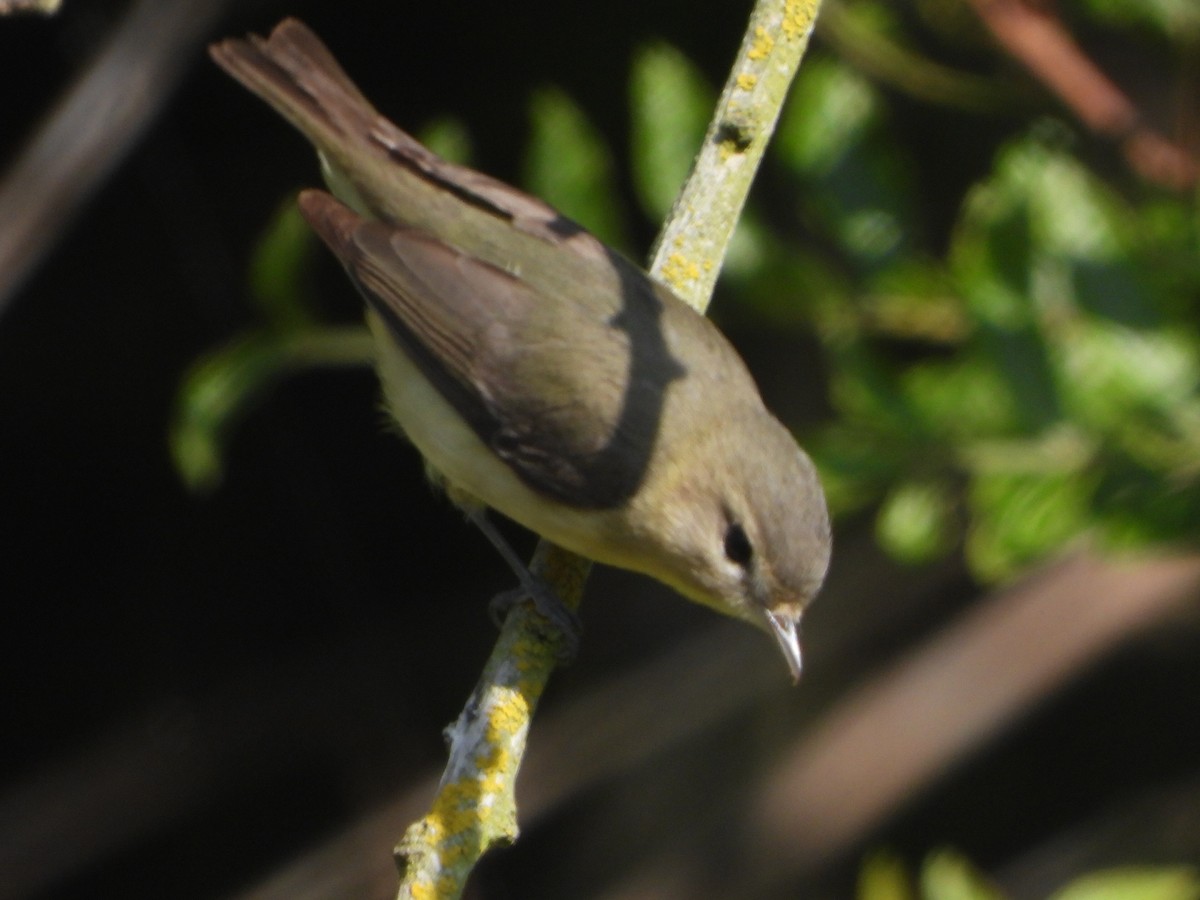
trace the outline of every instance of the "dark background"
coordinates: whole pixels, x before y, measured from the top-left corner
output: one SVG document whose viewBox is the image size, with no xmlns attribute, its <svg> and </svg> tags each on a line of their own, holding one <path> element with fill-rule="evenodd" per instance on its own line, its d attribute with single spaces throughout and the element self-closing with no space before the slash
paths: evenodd
<svg viewBox="0 0 1200 900">
<path fill-rule="evenodd" d="M 224 483 L 208 497 L 188 493 L 172 466 L 166 436 L 178 384 L 196 358 L 252 323 L 244 267 L 268 217 L 287 194 L 318 179 L 308 145 L 213 66 L 195 43 L 163 111 L 76 217 L 62 224 L 47 255 L 12 298 L 0 324 L 0 657 L 4 757 L 0 802 L 0 897 L 220 897 L 233 895 L 365 821 L 373 850 L 338 860 L 386 897 L 391 828 L 430 796 L 420 789 L 444 756 L 440 733 L 466 698 L 494 637 L 485 602 L 512 580 L 489 546 L 425 485 L 417 456 L 382 429 L 374 378 L 367 370 L 311 372 L 284 382 L 235 430 Z M 980 590 L 957 561 L 917 570 L 900 569 L 873 549 L 868 521 L 841 521 L 831 583 L 808 623 L 810 680 L 794 691 L 769 642 L 633 576 L 598 570 L 583 612 L 586 634 L 578 662 L 555 678 L 542 713 L 551 718 L 598 691 L 616 718 L 650 678 L 665 700 L 653 721 L 685 717 L 669 699 L 715 652 L 742 661 L 719 677 L 756 685 L 700 726 L 680 729 L 614 771 L 578 783 L 525 819 L 521 842 L 484 863 L 472 888 L 476 897 L 605 896 L 659 866 L 717 879 L 750 786 L 808 722 L 858 680 L 967 607 Z M 990 872 L 1017 872 L 1073 830 L 1132 808 L 1150 833 L 1168 806 L 1177 832 L 1134 858 L 1196 862 L 1195 821 L 1173 805 L 1196 785 L 1200 682 L 1194 613 L 1108 655 L 832 859 L 744 896 L 847 895 L 864 850 L 889 845 L 913 863 L 938 846 L 956 846 Z M 300 16 L 326 40 L 375 104 L 406 128 L 451 111 L 471 126 L 481 169 L 516 180 L 529 90 L 551 82 L 575 98 L 616 148 L 627 144 L 626 73 L 636 47 L 663 38 L 681 49 L 718 86 L 735 51 L 746 4 L 614 1 L 601 8 L 546 2 L 407 4 L 241 2 L 206 29 L 206 39 L 267 29 L 284 14 Z M 0 19 L 0 163 L 13 161 L 27 136 L 125 12 L 124 4 L 68 1 L 56 19 Z M 811 336 L 801 348 L 720 304 L 715 309 L 777 406 L 786 406 L 802 434 L 825 410 L 820 351 Z M 969 162 L 988 129 L 945 121 L 946 144 L 924 159 L 931 203 L 947 205 L 986 164 Z M 540 771 L 565 782 L 638 738 L 610 724 Z M 329 319 L 354 322 L 359 301 L 324 259 L 317 275 Z M 914 133 L 930 127 L 932 114 L 899 101 Z M 1033 897 L 1050 883 L 1011 877 L 1009 888 Z M 313 878 L 310 896 L 354 895 Z M 637 219 L 637 238 L 648 247 L 655 224 Z M 510 530 L 523 553 L 533 539 Z"/>
</svg>

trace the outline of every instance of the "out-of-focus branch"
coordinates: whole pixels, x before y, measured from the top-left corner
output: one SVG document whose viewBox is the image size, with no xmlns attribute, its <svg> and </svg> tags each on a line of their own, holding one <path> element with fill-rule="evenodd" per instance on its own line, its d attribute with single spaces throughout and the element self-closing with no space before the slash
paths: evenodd
<svg viewBox="0 0 1200 900">
<path fill-rule="evenodd" d="M 1200 555 L 1120 563 L 1081 554 L 1061 561 L 1009 589 L 982 600 L 959 621 L 853 692 L 813 731 L 806 735 L 763 783 L 750 825 L 761 851 L 805 870 L 840 854 L 931 781 L 1131 635 L 1165 619 L 1200 588 Z"/>
<path fill-rule="evenodd" d="M 16 13 L 36 13 L 44 15 L 51 15 L 57 12 L 61 5 L 61 0 L 0 0 L 0 16 L 8 15 Z"/>
<path fill-rule="evenodd" d="M 227 0 L 139 0 L 128 12 L 104 46 L 58 102 L 0 183 L 0 314 L 28 276 L 50 252 L 77 213 L 138 140 L 196 54 L 192 53 Z"/>
<path fill-rule="evenodd" d="M 827 0 L 818 24 L 818 32 L 853 66 L 880 81 L 919 100 L 975 113 L 992 113 L 1028 103 L 1027 93 L 995 79 L 943 65 L 906 48 L 858 17 L 842 0 Z"/>
<path fill-rule="evenodd" d="M 744 834 L 744 844 L 728 848 L 727 881 L 715 886 L 700 860 L 681 854 L 653 860 L 603 896 L 607 900 L 622 900 L 650 896 L 663 900 L 677 900 L 739 886 L 739 892 L 772 897 L 805 876 L 840 860 L 900 806 L 989 740 L 1004 732 L 1023 714 L 1058 691 L 1097 660 L 1141 630 L 1167 622 L 1200 588 L 1200 555 L 1117 563 L 1082 554 L 1056 562 L 1015 586 L 983 599 L 959 620 L 840 700 L 763 778 L 743 820 L 731 826 L 726 812 L 719 834 Z"/>
<path fill-rule="evenodd" d="M 1060 20 L 1044 4 L 1036 7 L 1022 0 L 967 0 L 1003 48 L 1023 64 L 1092 130 L 1119 143 L 1129 164 L 1141 177 L 1177 191 L 1191 189 L 1200 177 L 1200 160 L 1142 121 L 1135 105 L 1076 44 Z"/>
</svg>

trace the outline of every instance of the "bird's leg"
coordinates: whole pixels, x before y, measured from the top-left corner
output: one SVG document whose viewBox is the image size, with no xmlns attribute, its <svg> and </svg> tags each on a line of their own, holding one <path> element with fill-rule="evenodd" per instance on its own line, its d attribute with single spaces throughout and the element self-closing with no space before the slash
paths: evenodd
<svg viewBox="0 0 1200 900">
<path fill-rule="evenodd" d="M 564 661 L 571 661 L 578 651 L 582 629 L 581 621 L 576 613 L 567 607 L 547 583 L 532 573 L 488 518 L 484 508 L 471 508 L 466 511 L 468 517 L 492 544 L 520 581 L 520 587 L 499 593 L 491 602 L 488 609 L 498 628 L 515 605 L 528 597 L 532 601 L 536 610 L 562 634 L 564 651 L 563 655 Z"/>
</svg>

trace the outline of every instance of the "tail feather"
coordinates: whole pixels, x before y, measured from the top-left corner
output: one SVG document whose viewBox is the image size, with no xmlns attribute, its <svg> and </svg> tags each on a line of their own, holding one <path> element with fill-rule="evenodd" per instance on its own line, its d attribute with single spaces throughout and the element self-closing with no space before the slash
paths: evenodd
<svg viewBox="0 0 1200 900">
<path fill-rule="evenodd" d="M 331 192 L 362 216 L 422 229 L 489 262 L 505 268 L 517 258 L 549 273 L 559 272 L 566 283 L 590 276 L 566 270 L 576 263 L 587 269 L 612 266 L 609 252 L 593 236 L 542 201 L 482 173 L 442 159 L 375 111 L 318 37 L 297 19 L 285 19 L 265 38 L 254 36 L 224 40 L 209 47 L 211 56 L 218 65 L 288 120 L 317 147 Z M 569 258 L 557 255 L 563 248 L 571 252 Z"/>
<path fill-rule="evenodd" d="M 358 144 L 381 118 L 349 78 L 323 43 L 305 26 L 296 19 L 286 19 L 265 39 L 253 35 L 246 39 L 228 39 L 210 46 L 210 53 L 215 62 L 248 89 L 263 99 L 314 143 L 324 156 L 336 159 L 344 153 L 347 140 Z"/>
<path fill-rule="evenodd" d="M 346 73 L 326 46 L 310 29 L 297 19 L 288 18 L 280 22 L 266 40 L 255 38 L 295 77 L 301 80 L 306 72 L 317 72 L 334 84 L 345 96 L 365 108 L 372 108 L 370 104 Z"/>
</svg>

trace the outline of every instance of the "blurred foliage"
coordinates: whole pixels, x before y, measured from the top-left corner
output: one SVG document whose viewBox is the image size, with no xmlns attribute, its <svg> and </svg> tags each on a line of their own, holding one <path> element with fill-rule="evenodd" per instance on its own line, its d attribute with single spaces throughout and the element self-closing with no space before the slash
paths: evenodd
<svg viewBox="0 0 1200 900">
<path fill-rule="evenodd" d="M 1115 25 L 1139 25 L 1154 28 L 1173 40 L 1195 41 L 1200 35 L 1200 6 L 1192 0 L 1114 0 L 1084 0 L 1083 5 L 1089 14 L 1099 21 L 1105 21 Z"/>
<path fill-rule="evenodd" d="M 530 100 L 531 130 L 525 156 L 524 183 L 528 190 L 563 210 L 587 210 L 589 229 L 607 243 L 619 247 L 628 245 L 617 196 L 611 157 L 601 137 L 588 121 L 584 112 L 565 94 L 555 89 L 541 89 Z"/>
<path fill-rule="evenodd" d="M 809 226 L 834 243 L 854 285 L 837 309 L 816 302 L 808 310 L 830 349 L 835 422 L 820 432 L 812 448 L 830 485 L 831 501 L 841 511 L 880 502 L 878 534 L 889 551 L 912 562 L 951 550 L 951 535 L 965 532 L 965 552 L 979 576 L 1000 579 L 1071 541 L 1087 537 L 1111 547 L 1194 540 L 1200 504 L 1200 360 L 1195 312 L 1197 231 L 1193 202 L 1142 191 L 1132 199 L 1121 195 L 1075 156 L 1072 137 L 1060 122 L 1034 122 L 999 148 L 987 173 L 964 194 L 948 251 L 937 261 L 922 250 L 920 203 L 889 127 L 880 92 L 837 61 L 816 60 L 804 70 L 781 133 L 780 154 L 800 182 L 801 214 Z"/>
<path fill-rule="evenodd" d="M 1024 80 L 957 70 L 927 52 L 940 38 L 977 53 L 997 53 L 962 3 L 924 2 L 905 7 L 869 0 L 828 2 L 824 14 L 827 46 L 806 60 L 778 129 L 769 165 L 787 190 L 753 200 L 739 229 L 726 269 L 730 309 L 783 333 L 817 332 L 826 352 L 831 418 L 801 436 L 820 467 L 834 512 L 870 511 L 882 546 L 901 560 L 917 564 L 962 551 L 981 579 L 1002 579 L 1076 541 L 1116 549 L 1193 543 L 1200 518 L 1200 225 L 1194 197 L 1167 194 L 1089 160 L 1088 141 L 1065 116 L 1025 114 L 1036 91 Z M 617 164 L 627 165 L 636 200 L 652 219 L 666 214 L 704 132 L 715 91 L 683 53 L 662 43 L 637 52 L 630 73 L 631 146 L 627 155 L 614 152 L 570 96 L 550 87 L 532 95 L 524 184 L 619 246 L 627 246 L 631 213 L 623 206 Z M 283 215 L 264 239 L 253 267 L 253 293 L 268 325 L 202 361 L 181 391 L 174 445 L 180 466 L 193 484 L 211 484 L 218 478 L 224 435 L 262 389 L 294 366 L 352 357 L 312 351 L 317 328 L 304 292 L 304 265 L 312 243 L 291 215 Z M 900 96 L 988 117 L 996 138 L 974 165 L 974 181 L 934 205 L 919 165 L 931 135 L 902 133 L 894 109 Z M 1148 30 L 1183 55 L 1198 46 L 1200 15 L 1192 0 L 1081 0 L 1068 10 L 1098 28 Z M 439 151 L 469 159 L 472 140 L 460 123 L 443 119 L 425 135 Z"/>
<path fill-rule="evenodd" d="M 1002 900 L 1006 896 L 993 885 L 960 854 L 942 849 L 930 855 L 923 863 L 915 881 L 902 861 L 892 853 L 880 852 L 870 857 L 860 869 L 857 893 L 858 900 Z M 1076 879 L 1053 894 L 1050 900 L 1198 900 L 1200 896 L 1200 871 L 1187 866 L 1139 867 L 1130 866 L 1089 873 Z"/>
<path fill-rule="evenodd" d="M 227 444 L 236 427 L 273 386 L 290 373 L 319 365 L 366 365 L 372 361 L 372 344 L 365 326 L 337 327 L 321 324 L 310 289 L 312 252 L 317 240 L 298 211 L 293 198 L 288 198 L 265 229 L 249 265 L 249 296 L 262 324 L 204 355 L 188 369 L 178 392 L 169 432 L 169 444 L 175 466 L 188 487 L 199 492 L 212 490 L 222 481 Z"/>
<path fill-rule="evenodd" d="M 662 43 L 643 49 L 634 59 L 630 78 L 631 142 L 630 164 L 640 204 L 653 221 L 665 218 L 685 180 L 707 128 L 716 96 L 699 71 L 677 50 Z M 581 207 L 575 214 L 586 223 L 591 219 L 590 210 Z"/>
</svg>

